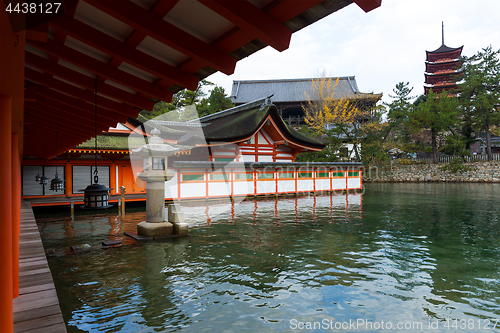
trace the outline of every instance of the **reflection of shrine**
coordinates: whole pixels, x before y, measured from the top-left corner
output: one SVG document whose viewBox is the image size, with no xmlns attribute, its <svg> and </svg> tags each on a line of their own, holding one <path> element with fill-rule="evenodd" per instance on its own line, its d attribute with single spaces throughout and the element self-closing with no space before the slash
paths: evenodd
<svg viewBox="0 0 500 333">
<path fill-rule="evenodd" d="M 282 273 L 306 270 L 294 257 L 305 248 L 318 248 L 318 251 L 328 251 L 328 253 L 315 253 L 328 262 L 328 256 L 336 257 L 345 250 L 345 243 L 356 244 L 360 236 L 357 223 L 352 223 L 351 217 L 362 217 L 362 194 L 309 196 L 274 199 L 245 201 L 238 203 L 230 203 L 201 206 L 184 206 L 183 209 L 186 213 L 186 219 L 197 218 L 199 222 L 192 228 L 217 228 L 216 236 L 197 238 L 197 246 L 199 253 L 210 252 L 213 257 L 224 252 L 224 248 L 230 245 L 233 256 L 224 257 L 223 261 L 206 262 L 208 265 L 221 270 L 228 270 L 227 275 L 241 274 L 241 267 L 249 267 L 245 271 L 245 279 L 231 279 L 231 283 L 249 287 L 249 280 L 252 287 L 263 292 L 268 292 L 278 285 Z M 325 219 L 330 221 L 325 225 Z"/>
<path fill-rule="evenodd" d="M 322 214 L 328 212 L 327 216 L 337 219 L 340 218 L 334 212 L 344 211 L 346 215 L 351 210 L 362 213 L 362 194 L 347 194 L 343 193 L 338 195 L 314 196 L 298 196 L 291 198 L 259 200 L 254 200 L 237 203 L 226 202 L 220 205 L 207 205 L 204 211 L 208 225 L 217 220 L 216 216 L 223 213 L 227 210 L 231 210 L 231 223 L 235 223 L 237 216 L 244 212 L 248 211 L 254 224 L 258 222 L 262 216 L 271 215 L 271 219 L 277 223 L 283 223 L 282 219 L 294 215 L 294 221 L 299 222 L 300 215 L 310 213 L 310 218 L 315 219 L 318 211 Z M 239 214 L 234 214 L 236 210 Z"/>
</svg>

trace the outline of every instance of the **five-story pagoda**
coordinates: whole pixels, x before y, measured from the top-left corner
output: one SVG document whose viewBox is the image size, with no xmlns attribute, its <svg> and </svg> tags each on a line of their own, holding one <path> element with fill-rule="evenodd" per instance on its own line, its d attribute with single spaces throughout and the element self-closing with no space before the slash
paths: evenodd
<svg viewBox="0 0 500 333">
<path fill-rule="evenodd" d="M 444 25 L 443 23 L 442 32 L 442 45 L 437 49 L 433 51 L 426 51 L 426 59 L 425 82 L 424 88 L 425 90 L 425 94 L 428 94 L 430 89 L 439 94 L 444 90 L 451 90 L 457 87 L 457 74 L 459 73 L 460 63 L 459 57 L 460 58 L 463 46 L 456 48 L 451 48 L 445 45 L 444 40 Z"/>
</svg>

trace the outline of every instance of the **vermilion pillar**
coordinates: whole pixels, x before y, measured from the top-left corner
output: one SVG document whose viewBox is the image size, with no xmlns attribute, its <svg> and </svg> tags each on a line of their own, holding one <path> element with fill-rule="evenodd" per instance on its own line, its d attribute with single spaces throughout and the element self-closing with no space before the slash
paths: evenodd
<svg viewBox="0 0 500 333">
<path fill-rule="evenodd" d="M 12 222 L 13 218 L 12 209 L 12 162 L 11 124 L 12 118 L 12 101 L 10 97 L 5 95 L 0 95 L 0 183 L 3 187 L 0 191 L 0 289 L 0 327 L 2 332 L 12 332 L 13 328 L 13 274 L 12 270 L 13 264 L 13 241 L 13 237 Z"/>
<path fill-rule="evenodd" d="M 109 166 L 110 173 L 109 171 L 110 188 L 113 188 L 112 192 L 111 190 L 110 192 L 114 194 L 118 193 L 118 190 L 116 182 L 116 168 L 117 170 L 115 163 L 114 163 Z"/>
<path fill-rule="evenodd" d="M 65 185 L 65 195 L 69 197 L 70 195 L 71 197 L 73 192 L 72 175 L 72 167 L 71 163 L 67 163 L 66 162 L 64 171 Z"/>
<path fill-rule="evenodd" d="M 12 153 L 12 211 L 12 244 L 13 276 L 13 298 L 19 296 L 19 247 L 20 225 L 21 195 L 21 167 L 19 149 L 19 135 L 16 133 L 12 133 Z"/>
</svg>

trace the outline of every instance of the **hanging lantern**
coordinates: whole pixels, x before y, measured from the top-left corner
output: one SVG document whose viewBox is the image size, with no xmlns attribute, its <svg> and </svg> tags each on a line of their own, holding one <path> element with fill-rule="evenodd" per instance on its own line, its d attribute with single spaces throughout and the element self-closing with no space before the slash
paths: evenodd
<svg viewBox="0 0 500 333">
<path fill-rule="evenodd" d="M 86 187 L 85 190 L 79 190 L 84 192 L 84 206 L 81 207 L 84 209 L 106 209 L 112 207 L 109 203 L 109 192 L 113 188 L 108 188 L 104 185 L 98 184 L 97 154 L 97 89 L 97 78 L 96 76 L 95 87 L 95 160 L 94 183 Z"/>
<path fill-rule="evenodd" d="M 39 184 L 44 185 L 48 184 L 48 177 L 44 175 L 40 177 L 40 179 Z"/>
<path fill-rule="evenodd" d="M 43 151 L 44 155 L 43 160 L 42 172 L 42 176 L 38 178 L 40 179 L 38 180 L 40 185 L 44 185 L 48 184 L 48 177 L 46 177 L 44 173 L 45 171 L 45 146 Z"/>
<path fill-rule="evenodd" d="M 51 180 L 51 183 L 50 190 L 55 191 L 64 190 L 64 182 L 58 177 L 57 168 L 57 130 L 56 132 L 56 170 L 54 179 Z"/>
<path fill-rule="evenodd" d="M 39 170 L 39 166 L 37 166 L 37 174 L 35 178 L 36 182 L 40 183 L 41 175 L 40 177 Z"/>
<path fill-rule="evenodd" d="M 55 191 L 64 190 L 64 185 L 63 180 L 61 180 L 58 176 L 57 172 L 56 170 L 55 178 L 51 180 L 50 190 Z"/>
<path fill-rule="evenodd" d="M 98 184 L 98 176 L 97 165 L 94 174 L 94 184 L 87 186 L 84 191 L 84 206 L 81 207 L 84 209 L 107 209 L 113 206 L 108 203 L 109 197 L 109 192 L 113 188 L 108 188 L 104 185 Z"/>
</svg>

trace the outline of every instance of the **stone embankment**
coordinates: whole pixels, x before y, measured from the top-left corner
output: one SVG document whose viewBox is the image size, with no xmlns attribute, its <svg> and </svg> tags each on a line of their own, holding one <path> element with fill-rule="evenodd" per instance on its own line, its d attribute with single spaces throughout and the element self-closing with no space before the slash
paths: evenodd
<svg viewBox="0 0 500 333">
<path fill-rule="evenodd" d="M 366 167 L 363 173 L 363 181 L 366 182 L 465 182 L 500 183 L 500 162 L 496 161 L 494 162 L 475 162 L 462 164 L 465 169 L 452 172 L 446 166 L 449 164 L 431 164 L 409 165 L 386 167 Z"/>
</svg>

